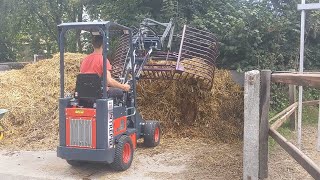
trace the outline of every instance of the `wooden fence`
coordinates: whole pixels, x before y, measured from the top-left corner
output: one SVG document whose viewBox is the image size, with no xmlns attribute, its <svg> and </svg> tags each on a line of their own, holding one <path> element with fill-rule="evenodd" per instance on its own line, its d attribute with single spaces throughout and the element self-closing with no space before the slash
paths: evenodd
<svg viewBox="0 0 320 180">
<path fill-rule="evenodd" d="M 320 73 L 305 73 L 301 74 L 295 73 L 274 73 L 272 74 L 270 70 L 259 71 L 255 70 L 245 73 L 245 82 L 244 87 L 245 91 L 244 96 L 244 136 L 243 159 L 243 179 L 247 180 L 264 179 L 268 177 L 268 139 L 270 135 L 292 158 L 294 158 L 314 179 L 320 179 L 320 168 L 306 155 L 298 148 L 287 140 L 287 139 L 277 132 L 277 129 L 291 117 L 298 107 L 298 103 L 294 101 L 290 106 L 270 119 L 269 119 L 270 95 L 270 86 L 272 82 L 283 83 L 291 85 L 306 86 L 320 88 Z M 315 101 L 311 101 L 303 102 L 303 105 L 319 105 L 319 100 Z M 275 122 L 271 124 L 270 122 Z"/>
<path fill-rule="evenodd" d="M 8 62 L 0 63 L 0 71 L 6 71 L 12 69 L 20 69 L 24 67 L 25 65 L 37 62 L 41 60 L 43 60 L 47 58 L 43 55 L 39 55 L 35 54 L 34 56 L 34 60 L 33 61 L 21 62 Z"/>
</svg>

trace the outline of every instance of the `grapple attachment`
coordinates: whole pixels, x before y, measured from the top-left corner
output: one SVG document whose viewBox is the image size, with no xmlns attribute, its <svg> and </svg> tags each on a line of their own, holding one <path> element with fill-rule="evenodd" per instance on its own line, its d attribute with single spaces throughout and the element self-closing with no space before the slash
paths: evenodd
<svg viewBox="0 0 320 180">
<path fill-rule="evenodd" d="M 135 63 L 134 68 L 138 79 L 149 79 L 172 80 L 185 81 L 192 80 L 199 81 L 202 89 L 212 89 L 215 67 L 215 61 L 218 55 L 218 45 L 217 38 L 212 33 L 184 25 L 182 35 L 178 36 L 181 38 L 179 52 L 163 51 L 156 48 L 135 49 Z M 129 42 L 123 36 L 118 48 L 117 49 L 115 57 L 113 75 L 117 77 L 124 77 L 126 70 L 132 65 L 129 65 L 126 55 L 129 48 L 129 45 L 122 42 Z M 159 47 L 161 36 L 158 41 L 152 42 Z M 149 35 L 142 38 L 140 36 L 139 39 L 145 39 L 150 40 Z M 172 35 L 171 35 L 168 43 L 171 46 Z M 135 44 L 135 38 L 133 38 L 133 43 Z M 142 47 L 140 43 L 138 47 Z M 154 40 L 154 35 L 151 36 Z M 144 41 L 149 43 L 151 41 Z M 138 37 L 136 34 L 134 37 Z M 163 43 L 160 46 L 163 47 Z M 157 49 L 154 52 L 153 49 Z"/>
<path fill-rule="evenodd" d="M 151 57 L 152 60 L 147 63 L 143 68 L 143 72 L 140 78 L 147 79 L 155 79 L 180 80 L 185 81 L 183 80 L 194 79 L 200 81 L 203 88 L 208 89 L 212 88 L 214 75 L 215 65 L 215 61 L 218 55 L 217 39 L 214 35 L 208 32 L 191 27 L 185 25 L 183 30 L 180 47 L 179 53 L 175 53 L 155 52 Z"/>
<path fill-rule="evenodd" d="M 120 37 L 119 42 L 119 44 L 117 45 L 114 58 L 112 62 L 112 74 L 115 78 L 119 78 L 123 77 L 125 69 L 125 68 L 129 62 L 128 56 L 129 48 L 129 36 L 128 34 L 124 34 Z"/>
</svg>

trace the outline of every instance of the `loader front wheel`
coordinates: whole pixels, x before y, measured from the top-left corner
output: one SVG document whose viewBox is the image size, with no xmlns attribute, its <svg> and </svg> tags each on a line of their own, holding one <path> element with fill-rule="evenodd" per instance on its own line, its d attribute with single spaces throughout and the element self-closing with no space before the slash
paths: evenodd
<svg viewBox="0 0 320 180">
<path fill-rule="evenodd" d="M 144 146 L 149 147 L 154 147 L 158 145 L 159 145 L 161 136 L 161 132 L 160 123 L 157 121 L 146 121 L 145 126 L 144 124 L 143 128 Z"/>
<path fill-rule="evenodd" d="M 133 160 L 133 154 L 134 152 L 132 140 L 128 137 L 129 136 L 124 135 L 122 136 L 121 136 L 118 142 L 118 144 L 116 144 L 115 155 L 114 161 L 111 165 L 112 168 L 117 171 L 124 171 L 128 169 L 130 167 Z"/>
</svg>

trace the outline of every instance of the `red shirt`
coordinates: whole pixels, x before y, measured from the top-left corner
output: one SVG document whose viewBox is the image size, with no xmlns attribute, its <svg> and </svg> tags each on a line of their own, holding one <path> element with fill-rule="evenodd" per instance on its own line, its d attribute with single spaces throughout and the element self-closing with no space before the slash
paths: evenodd
<svg viewBox="0 0 320 180">
<path fill-rule="evenodd" d="M 91 73 L 96 74 L 98 74 L 101 78 L 103 74 L 103 58 L 102 54 L 99 54 L 93 53 L 89 55 L 82 61 L 80 69 L 80 73 L 87 74 Z M 112 69 L 112 67 L 108 59 L 107 62 L 107 70 L 111 71 Z"/>
</svg>

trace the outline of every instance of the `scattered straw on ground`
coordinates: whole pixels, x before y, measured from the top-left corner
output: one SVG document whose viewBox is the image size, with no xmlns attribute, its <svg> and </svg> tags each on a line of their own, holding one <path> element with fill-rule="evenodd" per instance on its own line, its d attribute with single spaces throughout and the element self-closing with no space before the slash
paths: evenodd
<svg viewBox="0 0 320 180">
<path fill-rule="evenodd" d="M 163 129 L 167 136 L 206 137 L 223 141 L 231 141 L 242 137 L 243 105 L 243 93 L 241 88 L 234 84 L 228 71 L 222 70 L 216 70 L 214 86 L 211 91 L 206 91 L 200 90 L 197 82 L 160 81 L 140 80 L 138 88 L 138 108 L 145 119 L 155 119 L 161 121 Z M 54 149 L 58 143 L 58 109 L 59 87 L 59 56 L 55 55 L 52 59 L 44 60 L 34 64 L 30 64 L 20 70 L 14 70 L 2 73 L 0 76 L 0 108 L 6 108 L 10 111 L 3 120 L 4 123 L 9 129 L 4 140 L 0 142 L 0 148 L 27 149 Z M 85 55 L 68 53 L 65 55 L 66 63 L 66 92 L 72 92 L 75 85 L 75 77 L 79 70 L 80 63 Z"/>
</svg>

